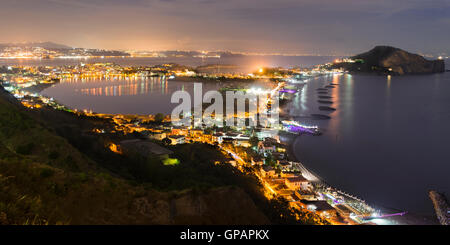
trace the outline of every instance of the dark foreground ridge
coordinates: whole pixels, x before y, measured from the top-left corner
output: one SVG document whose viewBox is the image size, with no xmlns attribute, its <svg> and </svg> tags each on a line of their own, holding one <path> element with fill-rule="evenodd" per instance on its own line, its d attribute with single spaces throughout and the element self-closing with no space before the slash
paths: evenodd
<svg viewBox="0 0 450 245">
<path fill-rule="evenodd" d="M 428 60 L 417 54 L 412 54 L 401 49 L 389 46 L 378 46 L 367 52 L 351 57 L 351 61 L 340 62 L 333 64 L 333 68 L 342 68 L 347 71 L 352 72 L 398 75 L 415 74 L 421 74 L 440 73 L 445 72 L 445 65 L 444 60 Z"/>
<path fill-rule="evenodd" d="M 257 178 L 249 173 L 242 173 L 228 163 L 226 157 L 214 146 L 203 144 L 187 144 L 168 148 L 181 163 L 175 166 L 164 166 L 158 156 L 149 154 L 145 157 L 139 154 L 130 153 L 116 154 L 107 147 L 110 142 L 132 140 L 136 137 L 130 134 L 114 133 L 94 134 L 94 129 L 99 127 L 106 128 L 111 127 L 113 122 L 106 119 L 89 117 L 65 111 L 56 110 L 50 107 L 43 107 L 38 110 L 31 110 L 25 107 L 0 86 L 0 225 L 27 224 L 39 225 L 48 224 L 85 224 L 205 225 L 316 224 L 316 217 L 299 211 L 293 212 L 284 199 L 266 199 Z"/>
<path fill-rule="evenodd" d="M 220 181 L 223 177 L 200 180 L 184 186 L 174 180 L 174 172 L 181 171 L 178 174 L 195 178 L 194 174 L 175 168 L 165 168 L 152 158 L 139 160 L 132 156 L 124 156 L 111 154 L 102 146 L 107 139 L 95 139 L 87 136 L 87 129 L 101 122 L 92 121 L 47 108 L 36 114 L 24 107 L 0 87 L 0 224 L 32 224 L 36 225 L 49 224 L 266 224 L 271 223 L 242 188 Z M 219 176 L 232 170 L 216 168 L 208 162 L 198 158 L 195 165 L 202 165 L 201 170 L 208 174 Z M 213 159 L 216 155 L 214 149 L 204 149 L 198 146 Z M 134 172 L 144 173 L 149 179 L 142 182 Z M 149 170 L 158 173 L 163 180 L 151 177 L 151 173 L 145 174 Z M 89 152 L 79 146 L 85 144 L 94 151 Z M 52 121 L 65 126 L 61 128 L 53 126 Z M 166 188 L 171 182 L 175 185 L 171 190 Z M 184 176 L 178 176 L 184 182 L 188 182 Z M 194 166 L 189 166 L 192 172 L 197 171 Z M 122 170 L 113 165 L 123 165 Z M 191 165 L 186 159 L 183 164 Z"/>
</svg>

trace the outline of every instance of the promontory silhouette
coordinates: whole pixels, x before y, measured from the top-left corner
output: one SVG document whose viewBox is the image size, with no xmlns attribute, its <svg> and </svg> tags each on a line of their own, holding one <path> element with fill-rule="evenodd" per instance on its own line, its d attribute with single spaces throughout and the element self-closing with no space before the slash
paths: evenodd
<svg viewBox="0 0 450 245">
<path fill-rule="evenodd" d="M 335 68 L 341 68 L 347 71 L 352 72 L 372 73 L 379 74 L 405 75 L 406 74 L 421 74 L 445 72 L 445 64 L 443 60 L 428 60 L 420 55 L 410 53 L 401 49 L 389 46 L 377 46 L 369 51 L 335 63 L 330 67 Z"/>
</svg>

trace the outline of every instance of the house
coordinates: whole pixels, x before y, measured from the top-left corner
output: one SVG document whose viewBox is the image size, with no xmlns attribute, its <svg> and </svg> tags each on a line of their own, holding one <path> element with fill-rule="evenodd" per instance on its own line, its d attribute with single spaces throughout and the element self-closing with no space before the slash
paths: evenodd
<svg viewBox="0 0 450 245">
<path fill-rule="evenodd" d="M 257 165 L 261 166 L 264 165 L 264 159 L 262 157 L 258 156 L 255 156 L 251 157 L 251 164 L 253 165 Z"/>
<path fill-rule="evenodd" d="M 286 146 L 285 144 L 277 143 L 275 144 L 276 150 L 276 152 L 281 153 L 285 153 L 286 151 Z"/>
<path fill-rule="evenodd" d="M 286 160 L 280 160 L 282 161 L 278 161 L 278 163 L 280 166 L 283 172 L 284 171 L 290 171 L 292 166 L 292 163 Z"/>
<path fill-rule="evenodd" d="M 249 141 L 250 140 L 244 139 L 235 139 L 233 142 L 234 146 L 239 146 L 249 148 L 247 147 L 251 147 L 251 145 Z"/>
<path fill-rule="evenodd" d="M 202 141 L 205 142 L 209 143 L 213 142 L 212 137 L 212 135 L 210 134 L 203 134 L 201 138 Z"/>
<path fill-rule="evenodd" d="M 293 199 L 290 197 L 292 197 L 293 191 L 288 189 L 280 189 L 282 190 L 278 190 L 277 193 L 280 196 L 285 198 L 285 199 L 289 200 Z"/>
<path fill-rule="evenodd" d="M 239 137 L 239 134 L 235 133 L 226 133 L 226 135 L 225 136 L 229 138 L 235 139 L 235 138 Z"/>
<path fill-rule="evenodd" d="M 279 144 L 277 139 L 273 138 L 266 138 L 265 137 L 264 142 L 266 142 L 270 143 L 274 145 Z"/>
<path fill-rule="evenodd" d="M 120 148 L 124 150 L 125 153 L 137 153 L 145 157 L 157 156 L 162 159 L 166 159 L 170 157 L 168 156 L 174 153 L 173 152 L 159 145 L 152 142 L 138 139 L 134 139 L 136 140 L 125 140 L 120 142 Z"/>
<path fill-rule="evenodd" d="M 213 142 L 217 142 L 217 143 L 221 144 L 223 140 L 223 134 L 221 133 L 217 133 L 212 135 L 212 140 Z"/>
<path fill-rule="evenodd" d="M 274 168 L 273 167 L 268 165 L 264 165 L 260 170 L 262 177 L 266 178 L 270 178 L 275 177 L 276 173 Z"/>
<path fill-rule="evenodd" d="M 347 217 L 349 217 L 352 212 L 352 211 L 345 206 L 346 205 L 339 204 L 335 206 L 336 210 L 341 214 Z"/>
<path fill-rule="evenodd" d="M 222 137 L 222 143 L 225 144 L 234 144 L 234 139 L 233 139 L 229 137 Z"/>
<path fill-rule="evenodd" d="M 173 127 L 172 123 L 168 122 L 164 122 L 161 124 L 159 125 L 163 128 L 162 129 L 166 130 L 171 131 Z"/>
<path fill-rule="evenodd" d="M 321 216 L 327 218 L 335 217 L 337 214 L 337 210 L 330 205 L 327 201 L 323 200 L 316 200 L 312 201 L 308 200 L 300 200 L 300 202 L 299 202 L 302 207 L 315 212 L 319 214 Z"/>
<path fill-rule="evenodd" d="M 181 135 L 173 135 L 168 137 L 168 139 L 172 140 L 171 141 L 172 146 L 173 145 L 184 144 L 186 143 L 185 138 L 185 136 Z"/>
<path fill-rule="evenodd" d="M 276 129 L 265 129 L 259 128 L 255 130 L 256 136 L 259 140 L 264 140 L 270 138 L 279 139 L 278 133 L 280 132 Z"/>
<path fill-rule="evenodd" d="M 260 141 L 258 144 L 258 151 L 259 153 L 264 155 L 265 156 L 269 155 L 267 154 L 272 154 L 276 150 L 274 145 L 270 142 L 264 141 Z"/>
<path fill-rule="evenodd" d="M 193 129 L 189 131 L 189 136 L 195 138 L 201 138 L 203 135 L 203 130 L 199 129 Z"/>
<path fill-rule="evenodd" d="M 171 130 L 171 134 L 174 135 L 181 135 L 186 136 L 188 132 L 188 131 L 185 127 L 181 127 L 180 125 L 180 127 L 176 126 L 177 127 L 173 127 Z"/>
<path fill-rule="evenodd" d="M 274 152 L 271 154 L 273 158 L 274 159 L 278 161 L 281 161 L 285 159 L 286 157 L 285 153 L 279 152 Z"/>
<path fill-rule="evenodd" d="M 298 176 L 285 178 L 285 185 L 289 188 L 294 190 L 301 189 L 306 190 L 310 188 L 310 184 L 309 181 L 302 176 Z"/>
<path fill-rule="evenodd" d="M 287 178 L 294 177 L 298 176 L 298 174 L 293 172 L 285 171 L 281 171 L 281 178 Z"/>
<path fill-rule="evenodd" d="M 146 136 L 150 139 L 158 140 L 160 141 L 167 137 L 166 133 L 162 132 L 147 132 L 148 136 Z"/>
</svg>

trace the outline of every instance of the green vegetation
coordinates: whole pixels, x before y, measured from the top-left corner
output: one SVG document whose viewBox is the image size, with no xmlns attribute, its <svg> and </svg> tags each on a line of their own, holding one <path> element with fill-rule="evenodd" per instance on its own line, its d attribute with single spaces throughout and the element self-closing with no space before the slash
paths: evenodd
<svg viewBox="0 0 450 245">
<path fill-rule="evenodd" d="M 257 147 L 259 142 L 259 140 L 256 136 L 252 136 L 251 138 L 250 136 L 249 143 L 250 143 L 252 147 Z"/>
<path fill-rule="evenodd" d="M 181 162 L 177 159 L 173 158 L 168 158 L 163 160 L 163 164 L 166 166 L 170 166 L 177 165 Z"/>
<path fill-rule="evenodd" d="M 0 224 L 194 224 L 245 224 L 290 223 L 292 219 L 288 206 L 268 201 L 261 192 L 261 185 L 250 170 L 243 173 L 234 168 L 227 163 L 228 159 L 216 147 L 202 144 L 187 144 L 167 147 L 174 152 L 172 158 L 162 163 L 159 157 L 153 156 L 144 157 L 138 154 L 115 154 L 106 147 L 109 143 L 132 138 L 134 135 L 112 134 L 94 134 L 92 129 L 114 127 L 108 120 L 93 118 L 47 108 L 31 111 L 23 107 L 5 92 L 0 90 Z M 180 208 L 174 211 L 170 208 L 173 203 L 179 203 L 178 207 L 189 205 L 204 206 L 196 213 Z M 287 212 L 282 216 L 291 218 L 279 219 L 281 212 Z M 235 214 L 230 217 L 224 213 Z"/>
</svg>

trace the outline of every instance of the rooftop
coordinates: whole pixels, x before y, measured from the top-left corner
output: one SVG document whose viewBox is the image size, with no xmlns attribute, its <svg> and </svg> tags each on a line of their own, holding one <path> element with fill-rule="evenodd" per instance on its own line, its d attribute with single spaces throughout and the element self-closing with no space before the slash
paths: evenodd
<svg viewBox="0 0 450 245">
<path fill-rule="evenodd" d="M 127 148 L 131 147 L 136 150 L 142 154 L 146 154 L 151 153 L 157 155 L 161 155 L 172 154 L 173 152 L 152 142 L 137 139 L 135 140 L 125 140 L 120 142 L 120 145 L 125 148 Z"/>
<path fill-rule="evenodd" d="M 316 211 L 323 211 L 332 210 L 334 209 L 327 201 L 323 200 L 313 201 L 305 200 L 301 200 L 299 201 L 307 205 L 314 205 Z"/>
</svg>

